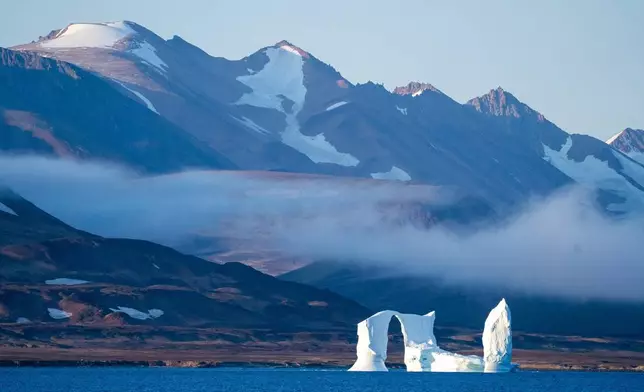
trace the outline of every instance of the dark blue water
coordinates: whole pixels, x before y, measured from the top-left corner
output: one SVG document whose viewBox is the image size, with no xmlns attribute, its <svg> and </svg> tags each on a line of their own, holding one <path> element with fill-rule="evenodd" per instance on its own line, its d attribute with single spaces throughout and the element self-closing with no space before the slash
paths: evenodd
<svg viewBox="0 0 644 392">
<path fill-rule="evenodd" d="M 510 391 L 584 392 L 631 392 L 644 391 L 644 375 L 631 373 L 520 372 L 507 374 L 456 374 L 395 372 L 383 373 L 352 373 L 341 371 L 248 369 L 182 369 L 159 368 L 0 368 L 0 392 L 130 392 L 255 392 L 259 391 L 282 392 L 358 392 L 369 391 L 406 392 L 429 391 L 494 392 Z"/>
</svg>

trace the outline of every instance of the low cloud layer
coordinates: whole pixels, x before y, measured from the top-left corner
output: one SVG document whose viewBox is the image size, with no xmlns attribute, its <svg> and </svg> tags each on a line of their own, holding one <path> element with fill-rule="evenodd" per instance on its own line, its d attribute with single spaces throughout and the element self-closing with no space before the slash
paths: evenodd
<svg viewBox="0 0 644 392">
<path fill-rule="evenodd" d="M 571 188 L 544 200 L 535 201 L 510 220 L 475 232 L 457 234 L 438 224 L 428 229 L 399 216 L 403 210 L 391 206 L 416 202 L 432 206 L 445 206 L 455 201 L 451 192 L 427 186 L 413 186 L 392 182 L 271 174 L 252 174 L 196 171 L 144 178 L 117 166 L 66 161 L 36 157 L 7 157 L 0 157 L 0 181 L 53 215 L 77 227 L 100 235 L 148 239 L 168 244 L 180 243 L 195 234 L 244 238 L 261 241 L 290 255 L 396 266 L 396 271 L 443 278 L 452 283 L 495 285 L 535 293 L 573 297 L 644 300 L 644 222 L 638 218 L 609 219 L 595 210 L 587 192 Z"/>
</svg>

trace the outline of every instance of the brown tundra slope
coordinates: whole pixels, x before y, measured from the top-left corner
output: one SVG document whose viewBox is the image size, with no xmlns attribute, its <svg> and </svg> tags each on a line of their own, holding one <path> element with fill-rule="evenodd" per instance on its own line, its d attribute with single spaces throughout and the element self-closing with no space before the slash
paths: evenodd
<svg viewBox="0 0 644 392">
<path fill-rule="evenodd" d="M 279 331 L 310 330 L 348 327 L 369 314 L 368 310 L 354 302 L 327 291 L 296 283 L 282 281 L 238 263 L 217 264 L 192 256 L 187 256 L 169 248 L 146 241 L 104 238 L 76 230 L 44 212 L 29 202 L 7 191 L 3 191 L 0 197 L 0 323 L 27 325 L 45 325 L 64 328 L 68 326 L 97 327 L 136 325 L 154 327 L 168 326 L 185 327 L 259 328 Z"/>
</svg>

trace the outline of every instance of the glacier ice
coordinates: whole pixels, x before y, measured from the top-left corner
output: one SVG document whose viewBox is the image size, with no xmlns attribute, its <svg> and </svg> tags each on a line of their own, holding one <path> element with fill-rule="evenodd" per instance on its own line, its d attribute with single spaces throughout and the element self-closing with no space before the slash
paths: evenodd
<svg viewBox="0 0 644 392">
<path fill-rule="evenodd" d="M 385 363 L 387 356 L 388 328 L 392 317 L 396 317 L 401 325 L 404 341 L 404 359 L 407 371 L 456 372 L 506 372 L 512 370 L 511 355 L 512 346 L 511 337 L 511 317 L 508 305 L 504 299 L 490 312 L 486 320 L 483 335 L 484 357 L 461 355 L 444 350 L 439 347 L 433 332 L 435 317 L 435 312 L 431 312 L 425 315 L 405 314 L 389 310 L 379 312 L 359 323 L 357 327 L 358 341 L 356 349 L 357 359 L 349 371 L 387 371 Z"/>
</svg>

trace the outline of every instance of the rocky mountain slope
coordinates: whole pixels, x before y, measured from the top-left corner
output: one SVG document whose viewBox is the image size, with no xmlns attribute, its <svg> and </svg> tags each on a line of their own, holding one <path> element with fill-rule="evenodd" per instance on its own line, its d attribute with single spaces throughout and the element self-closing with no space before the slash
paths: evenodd
<svg viewBox="0 0 644 392">
<path fill-rule="evenodd" d="M 591 136 L 578 134 L 569 134 L 550 122 L 543 116 L 500 87 L 485 95 L 468 101 L 467 105 L 476 111 L 485 115 L 495 123 L 497 129 L 502 130 L 507 136 L 518 140 L 553 166 L 579 184 L 592 189 L 598 189 L 600 201 L 612 212 L 642 211 L 644 199 L 642 197 L 644 190 L 644 167 L 626 156 L 622 152 Z"/>
<path fill-rule="evenodd" d="M 313 329 L 349 326 L 370 312 L 363 307 L 338 295 L 304 285 L 278 280 L 239 263 L 218 264 L 181 254 L 171 249 L 145 241 L 104 238 L 76 230 L 49 215 L 15 194 L 3 190 L 0 199 L 0 322 L 25 324 L 38 323 L 70 324 L 95 327 L 131 325 L 255 328 L 267 328 L 275 330 Z"/>
<path fill-rule="evenodd" d="M 635 161 L 641 164 L 644 164 L 644 130 L 638 129 L 626 128 L 626 129 L 616 134 L 605 142 L 628 156 Z"/>
<path fill-rule="evenodd" d="M 15 153 L 34 153 L 73 158 L 88 158 L 117 162 L 145 172 L 165 172 L 179 170 L 186 167 L 233 168 L 233 164 L 215 150 L 202 145 L 199 141 L 165 119 L 117 91 L 113 83 L 71 64 L 48 58 L 29 52 L 0 49 L 0 130 L 3 136 L 0 140 L 0 150 Z"/>
</svg>

